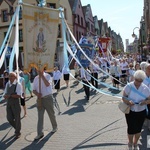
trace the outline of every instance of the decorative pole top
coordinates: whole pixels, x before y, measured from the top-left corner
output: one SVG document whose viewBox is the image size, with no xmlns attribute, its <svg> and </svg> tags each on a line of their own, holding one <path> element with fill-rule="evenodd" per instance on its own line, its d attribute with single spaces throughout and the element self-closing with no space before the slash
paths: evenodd
<svg viewBox="0 0 150 150">
<path fill-rule="evenodd" d="M 46 5 L 46 0 L 39 0 L 39 2 L 38 6 L 43 7 Z"/>
<path fill-rule="evenodd" d="M 18 4 L 22 4 L 23 3 L 22 0 L 18 0 Z"/>
</svg>

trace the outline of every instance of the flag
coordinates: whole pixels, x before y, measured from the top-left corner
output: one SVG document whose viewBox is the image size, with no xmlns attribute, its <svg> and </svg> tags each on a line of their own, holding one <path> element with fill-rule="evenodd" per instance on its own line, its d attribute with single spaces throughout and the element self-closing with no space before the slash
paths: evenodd
<svg viewBox="0 0 150 150">
<path fill-rule="evenodd" d="M 58 32 L 59 16 L 59 10 L 57 10 L 49 8 L 35 6 L 24 4 L 23 5 L 23 35 L 24 41 L 23 45 L 24 49 L 24 68 L 25 70 L 29 70 L 32 68 L 30 67 L 35 67 L 37 69 L 42 69 L 42 70 L 46 68 L 47 71 L 52 71 L 53 69 L 56 44 Z"/>
</svg>

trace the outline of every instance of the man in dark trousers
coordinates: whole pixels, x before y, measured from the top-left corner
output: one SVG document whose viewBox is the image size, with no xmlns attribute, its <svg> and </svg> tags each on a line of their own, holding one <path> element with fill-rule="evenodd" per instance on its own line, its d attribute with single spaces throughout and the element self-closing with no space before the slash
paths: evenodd
<svg viewBox="0 0 150 150">
<path fill-rule="evenodd" d="M 4 97 L 7 101 L 7 105 L 6 109 L 7 115 L 7 119 L 11 126 L 13 126 L 15 130 L 15 137 L 16 139 L 20 137 L 21 135 L 20 131 L 21 129 L 21 116 L 20 118 L 21 111 L 20 100 L 22 91 L 21 88 L 21 84 L 17 82 L 17 76 L 15 72 L 11 72 L 10 74 L 9 72 L 9 80 L 6 85 L 4 92 Z"/>
</svg>

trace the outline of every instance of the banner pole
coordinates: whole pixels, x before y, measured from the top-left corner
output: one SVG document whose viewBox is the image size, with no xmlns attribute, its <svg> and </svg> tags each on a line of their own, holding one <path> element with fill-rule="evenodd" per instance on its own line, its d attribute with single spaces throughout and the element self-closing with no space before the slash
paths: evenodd
<svg viewBox="0 0 150 150">
<path fill-rule="evenodd" d="M 38 6 L 40 7 L 44 7 L 46 4 L 46 0 L 39 0 L 39 2 Z M 39 74 L 39 92 L 41 95 L 41 76 Z M 41 99 L 42 98 L 38 99 L 38 106 L 40 110 L 42 106 L 42 102 Z M 38 67 L 40 74 L 42 70 L 41 69 L 41 63 L 40 60 L 38 66 L 40 67 Z"/>
</svg>

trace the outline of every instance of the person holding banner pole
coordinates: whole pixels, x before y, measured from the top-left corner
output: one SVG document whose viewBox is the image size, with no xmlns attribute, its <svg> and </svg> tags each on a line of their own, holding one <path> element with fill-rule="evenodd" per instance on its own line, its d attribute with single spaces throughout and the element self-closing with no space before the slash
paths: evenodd
<svg viewBox="0 0 150 150">
<path fill-rule="evenodd" d="M 87 100 L 88 101 L 89 101 L 90 93 L 90 88 L 91 74 L 90 76 L 91 72 L 88 68 L 88 67 L 83 68 L 83 66 L 80 71 L 81 71 L 81 77 L 83 84 L 84 82 L 83 86 Z"/>
<path fill-rule="evenodd" d="M 43 131 L 43 127 L 44 121 L 43 123 L 44 117 L 44 113 L 46 109 L 47 112 L 49 117 L 53 128 L 51 132 L 53 133 L 57 131 L 57 124 L 54 110 L 54 106 L 53 103 L 54 99 L 52 91 L 52 80 L 51 76 L 47 73 L 43 71 L 38 71 L 38 75 L 35 78 L 33 82 L 33 92 L 37 97 L 37 106 L 38 116 L 37 133 L 37 137 L 36 135 L 35 140 L 37 140 L 41 139 L 44 135 Z"/>
</svg>

